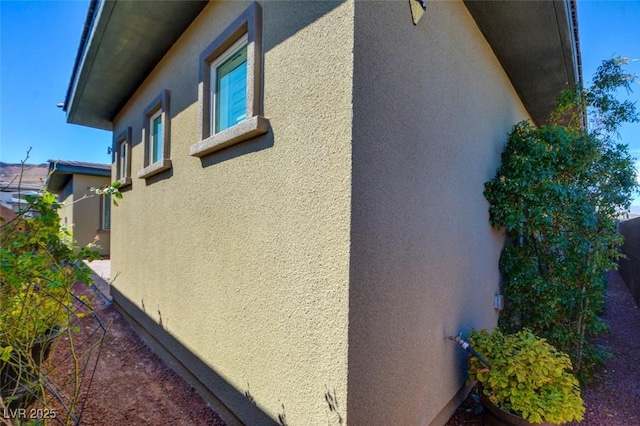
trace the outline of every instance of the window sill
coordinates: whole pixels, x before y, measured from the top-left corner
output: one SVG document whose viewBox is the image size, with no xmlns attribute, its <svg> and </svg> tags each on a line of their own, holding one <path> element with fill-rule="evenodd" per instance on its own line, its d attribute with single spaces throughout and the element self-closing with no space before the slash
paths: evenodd
<svg viewBox="0 0 640 426">
<path fill-rule="evenodd" d="M 120 185 L 120 188 L 123 188 L 132 184 L 132 180 L 131 177 L 124 177 L 126 178 L 122 178 L 117 181 Z"/>
<path fill-rule="evenodd" d="M 164 171 L 169 170 L 172 166 L 171 159 L 163 159 L 150 165 L 142 169 L 137 173 L 137 177 L 141 179 L 146 179 L 151 177 Z"/>
<path fill-rule="evenodd" d="M 110 229 L 98 229 L 96 232 L 100 234 L 103 234 L 110 233 Z"/>
<path fill-rule="evenodd" d="M 221 132 L 211 136 L 191 146 L 190 151 L 190 156 L 202 157 L 212 153 L 259 136 L 268 133 L 269 121 L 265 117 L 259 116 L 255 116 L 240 123 Z"/>
</svg>

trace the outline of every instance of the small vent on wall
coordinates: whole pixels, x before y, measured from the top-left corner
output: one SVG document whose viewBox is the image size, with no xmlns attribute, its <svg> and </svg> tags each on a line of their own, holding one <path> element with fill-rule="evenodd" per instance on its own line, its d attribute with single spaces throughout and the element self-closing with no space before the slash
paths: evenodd
<svg viewBox="0 0 640 426">
<path fill-rule="evenodd" d="M 410 8 L 414 25 L 418 25 L 417 24 L 424 14 L 426 10 L 426 0 L 409 0 Z"/>
</svg>

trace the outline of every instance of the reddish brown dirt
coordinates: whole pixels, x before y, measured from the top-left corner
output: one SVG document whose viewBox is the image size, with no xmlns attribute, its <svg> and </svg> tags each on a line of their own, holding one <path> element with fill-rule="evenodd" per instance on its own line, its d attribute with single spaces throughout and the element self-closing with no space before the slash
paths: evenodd
<svg viewBox="0 0 640 426">
<path fill-rule="evenodd" d="M 610 325 L 610 332 L 599 338 L 599 343 L 610 347 L 614 355 L 598 373 L 594 381 L 588 385 L 583 394 L 586 410 L 583 422 L 572 423 L 572 425 L 597 426 L 640 426 L 640 311 L 618 272 L 610 272 L 605 311 L 603 317 Z M 446 426 L 482 426 L 481 414 L 474 413 L 476 405 L 470 396 L 461 405 L 448 422 Z"/>
<path fill-rule="evenodd" d="M 200 425 L 225 426 L 224 422 L 202 398 L 179 376 L 167 367 L 139 338 L 115 308 L 106 306 L 101 299 L 96 299 L 93 304 L 98 317 L 108 328 L 103 340 L 98 362 L 88 366 L 96 365 L 95 373 L 80 420 L 82 425 L 90 426 L 137 425 Z M 55 363 L 56 371 L 72 371 L 71 360 L 64 356 L 68 341 L 64 336 L 55 346 L 49 362 Z M 95 318 L 82 318 L 82 329 L 77 333 L 84 337 L 95 328 Z M 79 342 L 81 338 L 74 334 L 72 339 Z M 55 409 L 55 402 L 50 406 Z M 53 421 L 51 425 L 60 423 Z"/>
</svg>

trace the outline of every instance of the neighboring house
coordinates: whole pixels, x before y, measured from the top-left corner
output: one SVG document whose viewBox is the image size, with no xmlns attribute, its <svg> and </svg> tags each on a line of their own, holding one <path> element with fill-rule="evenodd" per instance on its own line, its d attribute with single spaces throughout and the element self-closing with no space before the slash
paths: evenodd
<svg viewBox="0 0 640 426">
<path fill-rule="evenodd" d="M 574 85 L 580 78 L 574 1 L 465 2 L 427 2 L 427 12 L 414 27 L 409 1 L 225 2 L 93 1 L 90 9 L 65 104 L 69 122 L 113 131 L 114 157 L 112 176 L 123 183 L 124 198 L 113 212 L 111 267 L 113 300 L 152 347 L 197 388 L 230 424 L 290 424 L 413 425 L 444 424 L 466 391 L 464 353 L 445 336 L 497 324 L 494 296 L 500 292 L 499 259 L 504 240 L 502 231 L 490 227 L 483 183 L 494 177 L 506 139 L 514 124 L 527 118 L 541 124 L 550 115 L 556 91 Z"/>
<path fill-rule="evenodd" d="M 48 171 L 48 164 L 31 164 L 9 163 L 0 162 L 0 205 L 10 209 L 17 213 L 29 205 L 24 196 L 36 196 L 40 193 L 46 182 Z"/>
<path fill-rule="evenodd" d="M 67 228 L 72 230 L 74 239 L 80 247 L 94 242 L 100 246 L 96 249 L 102 256 L 108 256 L 110 252 L 111 207 L 108 197 L 96 195 L 89 189 L 93 187 L 98 188 L 111 184 L 111 165 L 71 161 L 49 160 L 49 179 L 47 183 L 47 190 L 58 195 L 58 201 L 63 204 L 62 208 L 58 211 L 61 218 L 61 224 Z"/>
</svg>

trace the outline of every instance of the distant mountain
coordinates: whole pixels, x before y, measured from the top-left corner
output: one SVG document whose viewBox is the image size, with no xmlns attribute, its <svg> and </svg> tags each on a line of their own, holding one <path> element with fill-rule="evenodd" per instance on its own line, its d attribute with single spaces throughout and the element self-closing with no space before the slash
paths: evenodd
<svg viewBox="0 0 640 426">
<path fill-rule="evenodd" d="M 0 162 L 0 189 L 5 191 L 9 187 L 13 188 L 17 186 L 19 182 L 21 171 L 22 173 L 22 179 L 21 184 L 23 189 L 38 189 L 43 186 L 48 174 L 49 167 L 49 163 L 35 164 L 24 164 L 24 166 L 19 163 L 8 163 Z"/>
</svg>

